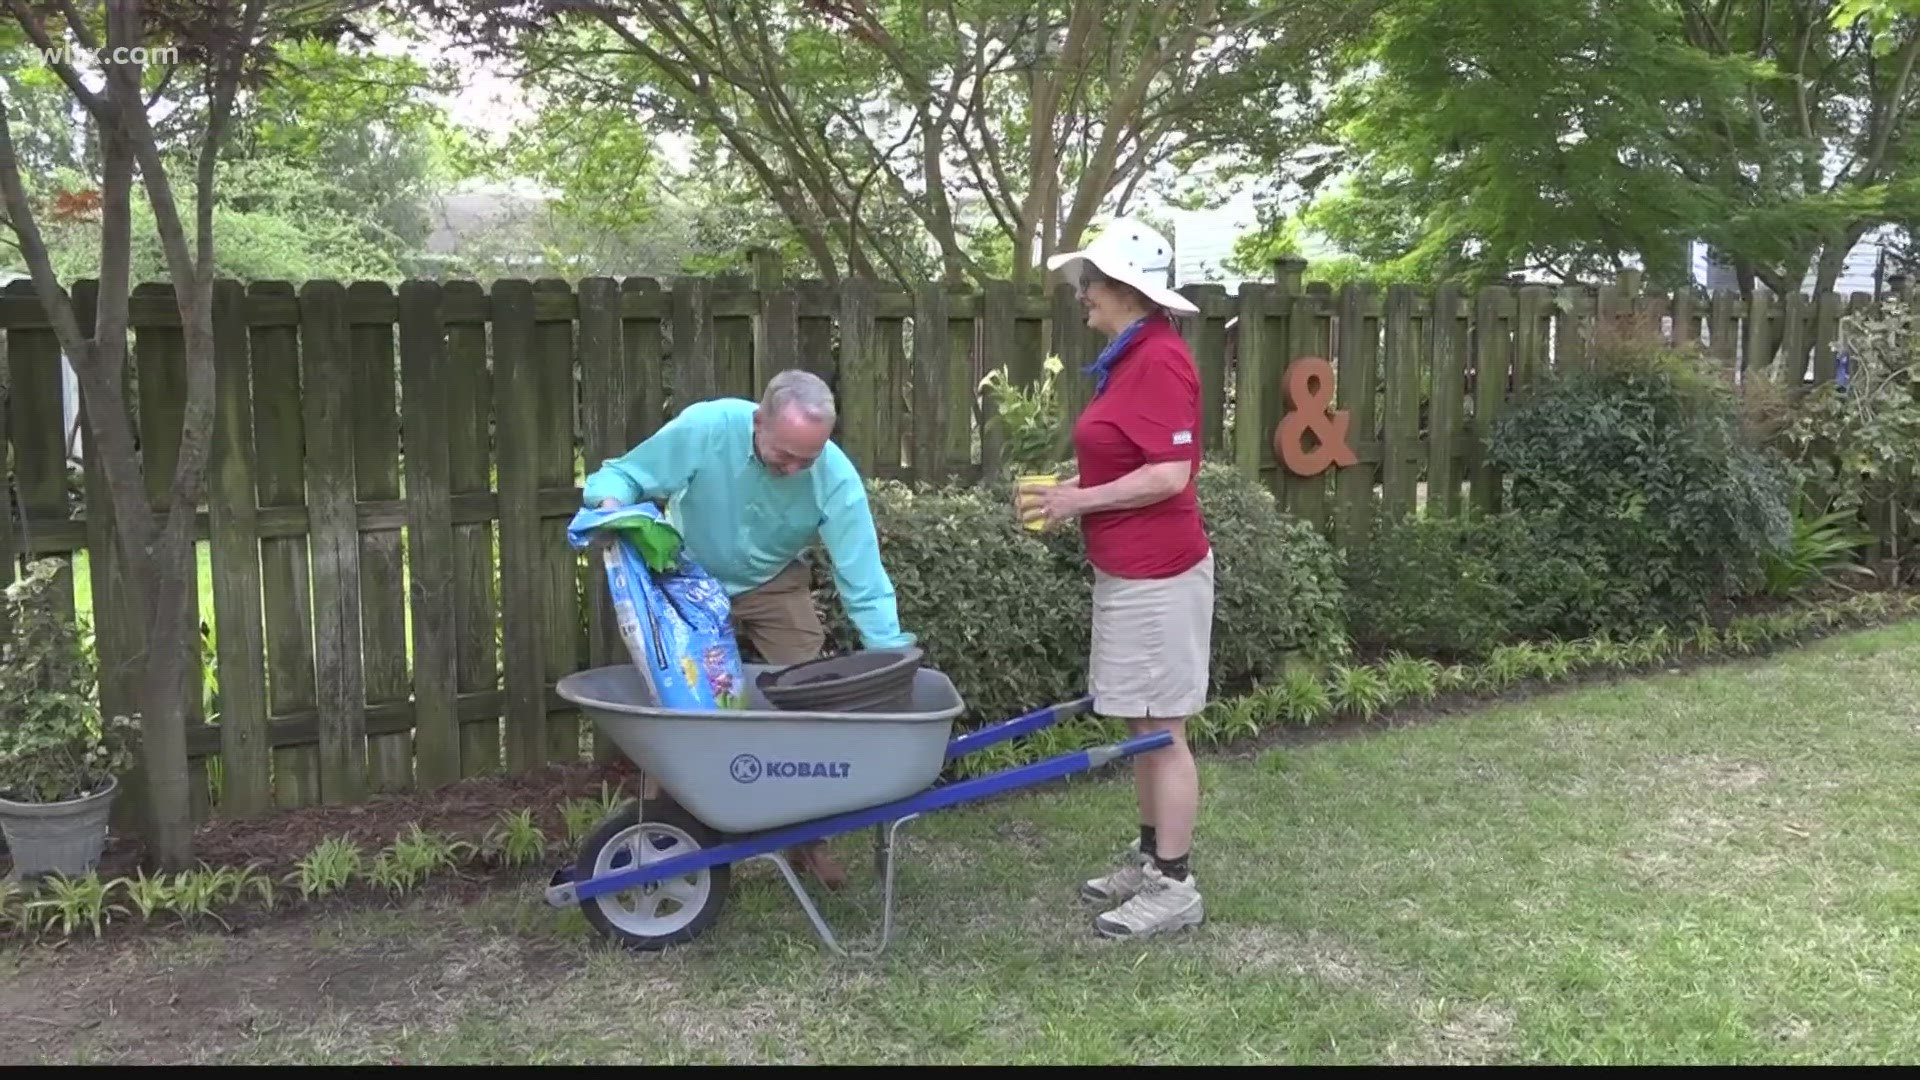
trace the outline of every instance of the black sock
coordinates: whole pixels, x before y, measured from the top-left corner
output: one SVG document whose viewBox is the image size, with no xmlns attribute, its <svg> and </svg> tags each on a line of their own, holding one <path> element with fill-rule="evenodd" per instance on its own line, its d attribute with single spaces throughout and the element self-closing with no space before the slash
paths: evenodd
<svg viewBox="0 0 1920 1080">
<path fill-rule="evenodd" d="M 1154 862 L 1159 872 L 1171 880 L 1184 881 L 1189 877 L 1189 864 L 1190 852 L 1171 859 L 1165 859 L 1155 855 Z"/>
<path fill-rule="evenodd" d="M 1143 855 L 1150 858 L 1155 856 L 1157 840 L 1155 833 L 1155 827 L 1142 824 L 1140 828 L 1140 850 Z"/>
</svg>

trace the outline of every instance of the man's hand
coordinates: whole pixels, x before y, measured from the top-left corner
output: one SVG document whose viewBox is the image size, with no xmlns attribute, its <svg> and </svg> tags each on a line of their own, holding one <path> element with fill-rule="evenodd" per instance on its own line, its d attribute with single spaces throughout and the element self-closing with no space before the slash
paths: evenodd
<svg viewBox="0 0 1920 1080">
<path fill-rule="evenodd" d="M 612 499 L 603 499 L 599 505 L 599 509 L 606 510 L 618 509 L 622 505 L 618 500 Z"/>
</svg>

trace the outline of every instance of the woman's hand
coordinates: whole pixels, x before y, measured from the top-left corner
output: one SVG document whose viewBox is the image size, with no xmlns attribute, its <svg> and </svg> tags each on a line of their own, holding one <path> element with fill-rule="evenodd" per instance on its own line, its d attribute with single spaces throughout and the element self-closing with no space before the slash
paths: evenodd
<svg viewBox="0 0 1920 1080">
<path fill-rule="evenodd" d="M 1020 520 L 1024 523 L 1041 520 L 1047 528 L 1071 520 L 1085 513 L 1086 494 L 1078 485 L 1077 477 L 1054 485 L 1022 485 L 1019 490 L 1020 504 Z"/>
</svg>

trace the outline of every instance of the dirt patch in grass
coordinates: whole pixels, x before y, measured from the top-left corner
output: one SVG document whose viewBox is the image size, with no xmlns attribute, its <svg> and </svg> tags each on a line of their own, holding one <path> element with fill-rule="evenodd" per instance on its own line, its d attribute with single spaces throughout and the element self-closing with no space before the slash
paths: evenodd
<svg viewBox="0 0 1920 1080">
<path fill-rule="evenodd" d="M 1715 792 L 1737 792 L 1752 789 L 1768 781 L 1769 773 L 1759 763 L 1704 754 L 1665 756 L 1657 762 L 1653 771 L 1656 779 L 1679 790 Z"/>
<path fill-rule="evenodd" d="M 1516 1020 L 1509 1009 L 1489 1003 L 1475 1003 L 1454 1011 L 1436 1026 L 1428 1029 L 1429 1042 L 1415 1061 L 1422 1063 L 1451 1064 L 1483 1064 L 1500 1060 L 1511 1049 L 1511 1034 Z"/>
<path fill-rule="evenodd" d="M 1246 926 L 1215 930 L 1214 944 L 1223 962 L 1238 968 L 1269 973 L 1280 972 L 1311 978 L 1336 986 L 1369 989 L 1387 996 L 1395 990 L 1390 974 L 1336 938 L 1315 933 L 1293 934 L 1272 927 Z"/>
<path fill-rule="evenodd" d="M 1509 1009 L 1491 1002 L 1449 1001 L 1433 993 L 1416 973 L 1396 970 L 1334 936 L 1318 932 L 1291 932 L 1266 925 L 1214 929 L 1210 945 L 1223 965 L 1251 972 L 1287 974 L 1312 979 L 1332 987 L 1362 992 L 1416 1019 L 1417 1040 L 1389 1055 L 1393 1064 L 1475 1064 L 1500 1060 L 1510 1049 L 1515 1018 Z"/>
<path fill-rule="evenodd" d="M 290 1037 L 310 1044 L 323 1058 L 338 1054 L 359 1058 L 386 1033 L 449 1027 L 477 1003 L 511 993 L 545 998 L 570 965 L 559 959 L 563 944 L 445 920 L 446 929 L 427 933 L 412 920 L 398 924 L 404 932 L 366 932 L 371 923 L 308 910 L 246 933 L 190 935 L 175 930 L 150 933 L 139 942 L 85 941 L 46 950 L 25 950 L 9 958 L 15 966 L 0 983 L 0 1016 L 7 1017 L 8 1038 L 0 1041 L 0 1063 L 192 1064 L 216 1062 Z"/>
<path fill-rule="evenodd" d="M 393 1007 L 413 1000 L 412 982 L 440 961 L 438 951 L 418 946 L 373 945 L 337 952 L 310 951 L 291 928 L 262 934 L 197 941 L 194 948 L 164 947 L 157 950 L 112 951 L 107 947 L 71 949 L 57 960 L 33 959 L 0 987 L 0 1009 L 17 1033 L 7 1041 L 5 1056 L 10 1064 L 87 1060 L 127 1064 L 187 1063 L 206 1059 L 288 1022 L 305 1023 L 330 1010 Z"/>
</svg>

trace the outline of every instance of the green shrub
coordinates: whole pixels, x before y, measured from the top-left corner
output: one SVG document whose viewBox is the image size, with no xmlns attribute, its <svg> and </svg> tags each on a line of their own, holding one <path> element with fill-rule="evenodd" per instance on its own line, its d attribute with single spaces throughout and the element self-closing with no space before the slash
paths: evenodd
<svg viewBox="0 0 1920 1080">
<path fill-rule="evenodd" d="M 1603 557 L 1614 592 L 1601 609 L 1586 616 L 1597 625 L 1675 624 L 1703 617 L 1714 599 L 1749 593 L 1762 585 L 1765 557 L 1786 549 L 1791 539 L 1790 486 L 1783 459 L 1748 442 L 1734 391 L 1693 355 L 1666 349 L 1626 349 L 1604 356 L 1599 370 L 1560 374 L 1504 413 L 1493 425 L 1487 461 L 1506 478 L 1511 508 L 1534 516 L 1550 542 L 1562 552 L 1592 550 Z"/>
<path fill-rule="evenodd" d="M 883 560 L 896 590 L 903 627 L 918 636 L 930 664 L 952 677 L 969 706 L 969 723 L 1003 719 L 1084 693 L 1090 634 L 1092 576 L 1076 528 L 1035 535 L 1017 526 L 1010 482 L 937 487 L 871 480 L 868 486 Z M 1287 652 L 1333 657 L 1344 648 L 1342 600 L 1336 551 L 1309 526 L 1283 516 L 1269 494 L 1225 465 L 1208 462 L 1201 472 L 1200 497 L 1217 558 L 1212 667 L 1213 692 L 1223 694 L 1277 674 Z M 840 607 L 825 559 L 815 560 L 816 602 L 829 629 L 831 650 L 857 650 L 859 639 Z"/>
<path fill-rule="evenodd" d="M 1581 636 L 1603 617 L 1611 588 L 1603 559 L 1590 548 L 1570 544 L 1539 520 L 1516 512 L 1446 518 L 1411 517 L 1377 522 L 1367 539 L 1349 549 L 1344 576 L 1351 632 L 1356 644 L 1371 651 L 1399 650 L 1446 657 L 1477 658 L 1510 641 L 1551 636 Z"/>
<path fill-rule="evenodd" d="M 59 600 L 61 561 L 41 558 L 30 563 L 25 576 L 7 585 L 0 597 L 9 615 L 10 631 L 0 642 L 0 796 L 14 801 L 40 803 L 76 799 L 101 790 L 132 767 L 137 751 L 137 724 L 126 716 L 103 717 L 97 701 L 98 673 L 82 645 L 73 621 L 63 614 Z"/>
<path fill-rule="evenodd" d="M 1793 462 L 1795 474 L 1810 503 L 1807 512 L 1814 519 L 1838 526 L 1856 519 L 1894 542 L 1884 554 L 1911 560 L 1920 534 L 1920 320 L 1903 300 L 1888 298 L 1846 316 L 1840 330 L 1847 380 L 1820 384 L 1794 400 L 1774 441 Z"/>
</svg>

